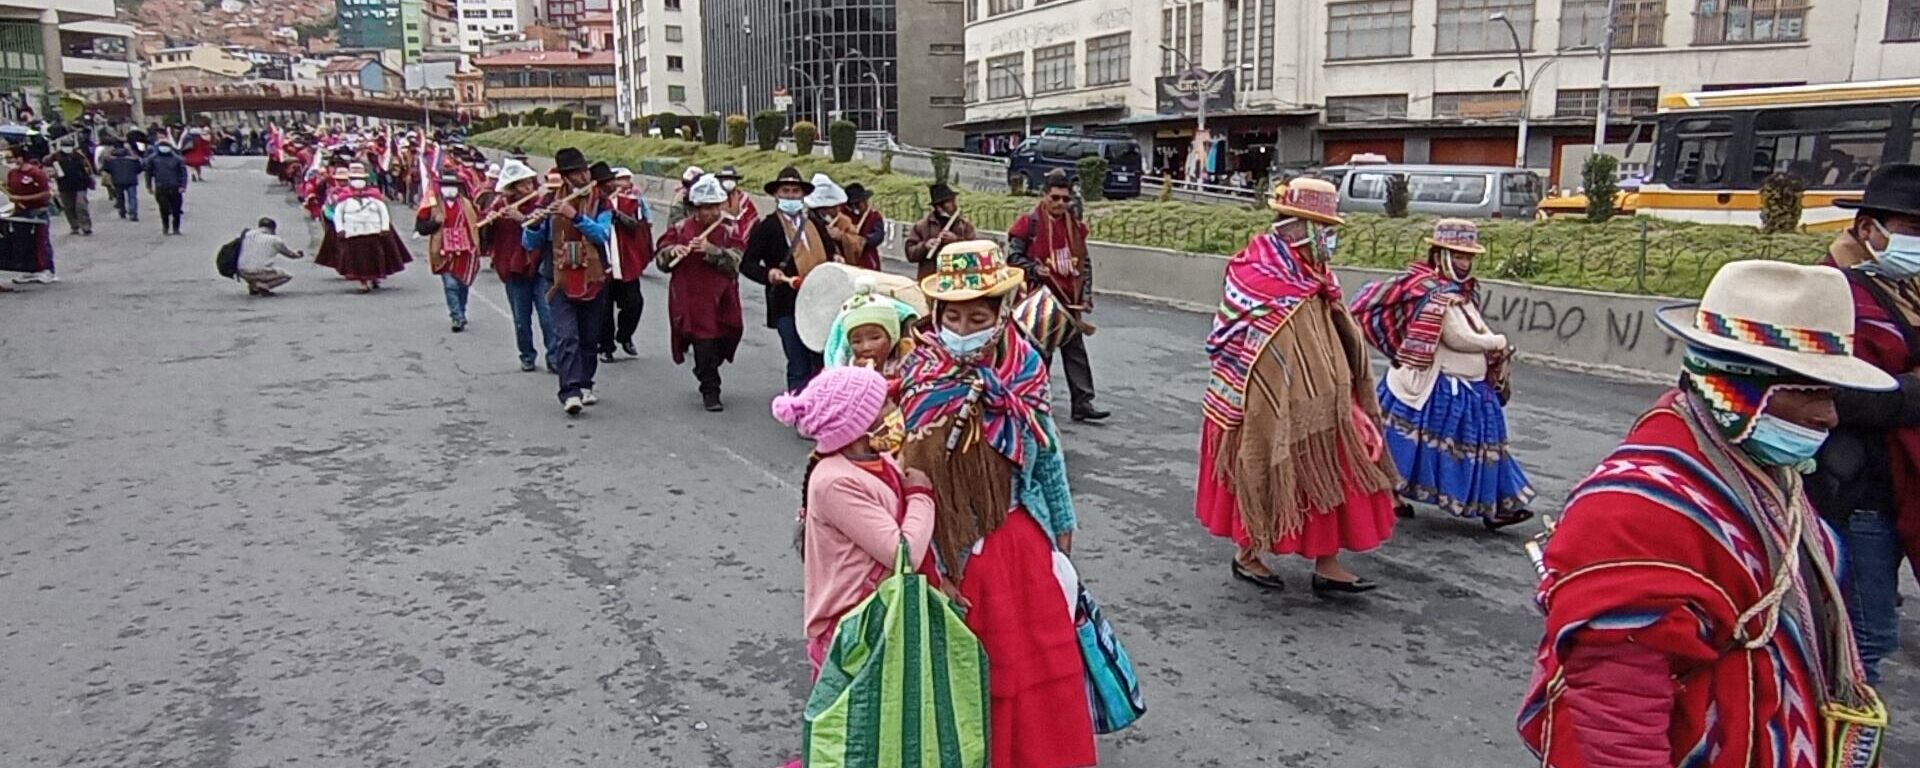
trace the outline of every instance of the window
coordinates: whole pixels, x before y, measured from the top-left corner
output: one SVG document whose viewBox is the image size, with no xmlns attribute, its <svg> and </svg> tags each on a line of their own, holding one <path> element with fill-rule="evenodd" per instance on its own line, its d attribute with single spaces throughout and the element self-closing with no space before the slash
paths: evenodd
<svg viewBox="0 0 1920 768">
<path fill-rule="evenodd" d="M 1520 49 L 1532 50 L 1534 0 L 1439 0 L 1435 45 L 1435 52 L 1439 54 L 1489 52 L 1511 52 L 1515 46 L 1514 37 L 1517 32 Z M 1505 21 L 1491 20 L 1490 15 L 1504 13 Z"/>
<path fill-rule="evenodd" d="M 666 58 L 666 66 L 668 71 L 673 72 L 680 72 L 684 71 L 684 57 L 675 55 L 668 55 Z"/>
<path fill-rule="evenodd" d="M 1808 0 L 1697 0 L 1695 39 L 1697 45 L 1756 42 L 1797 41 L 1806 39 L 1804 25 Z"/>
<path fill-rule="evenodd" d="M 979 89 L 979 66 L 977 62 L 965 62 L 964 67 L 964 84 L 963 99 L 969 103 L 977 102 L 980 98 Z"/>
<path fill-rule="evenodd" d="M 1752 179 L 1757 182 L 1774 172 L 1786 172 L 1797 176 L 1814 189 L 1861 187 L 1877 167 L 1883 154 L 1891 121 L 1891 110 L 1884 106 L 1809 108 L 1765 111 L 1756 116 L 1754 122 L 1754 163 Z"/>
<path fill-rule="evenodd" d="M 962 97 L 946 96 L 929 96 L 928 102 L 929 106 L 946 108 L 951 107 L 963 106 L 965 102 Z"/>
<path fill-rule="evenodd" d="M 1327 98 L 1325 108 L 1325 123 L 1346 123 L 1402 119 L 1406 119 L 1409 97 L 1403 95 L 1376 95 L 1331 97 Z"/>
<path fill-rule="evenodd" d="M 1490 183 L 1489 177 L 1484 174 L 1458 174 L 1414 173 L 1407 176 L 1410 201 L 1415 202 L 1470 204 L 1485 203 Z"/>
<path fill-rule="evenodd" d="M 668 93 L 668 101 L 672 103 L 683 103 L 687 101 L 685 85 L 669 85 L 667 89 Z"/>
<path fill-rule="evenodd" d="M 1665 0 L 1613 0 L 1617 5 L 1613 45 L 1615 49 L 1661 47 L 1666 16 Z M 1563 0 L 1559 46 L 1562 50 L 1585 46 L 1599 47 L 1606 28 L 1606 10 L 1609 0 Z"/>
<path fill-rule="evenodd" d="M 1685 119 L 1674 125 L 1676 152 L 1672 182 L 1676 186 L 1703 186 L 1717 184 L 1723 179 L 1732 136 L 1732 122 L 1728 117 Z"/>
<path fill-rule="evenodd" d="M 1104 85 L 1128 82 L 1130 75 L 1130 33 L 1120 33 L 1086 40 L 1085 67 L 1085 84 L 1089 86 Z"/>
<path fill-rule="evenodd" d="M 1229 67 L 1245 64 L 1253 64 L 1252 77 L 1247 76 L 1246 70 L 1240 70 L 1236 83 L 1239 90 L 1271 89 L 1273 83 L 1274 61 L 1274 19 L 1276 0 L 1225 0 L 1225 50 L 1224 63 Z"/>
<path fill-rule="evenodd" d="M 987 9 L 989 17 L 1005 14 L 1022 9 L 1023 5 L 1022 0 L 987 0 Z"/>
<path fill-rule="evenodd" d="M 1532 172 L 1514 172 L 1501 175 L 1501 205 L 1511 207 L 1531 207 L 1537 205 L 1543 196 L 1543 180 Z"/>
<path fill-rule="evenodd" d="M 986 63 L 987 71 L 987 100 L 995 100 L 1021 96 L 1024 77 L 1023 54 L 1012 54 L 988 59 Z"/>
<path fill-rule="evenodd" d="M 664 9 L 670 11 L 678 11 L 682 10 L 682 0 L 665 0 L 664 5 Z"/>
<path fill-rule="evenodd" d="M 514 11 L 511 9 L 496 9 L 491 11 L 491 18 L 498 19 L 512 19 L 514 16 Z"/>
<path fill-rule="evenodd" d="M 1890 0 L 1884 39 L 1888 41 L 1909 41 L 1920 40 L 1920 0 Z"/>
<path fill-rule="evenodd" d="M 1412 0 L 1360 0 L 1356 2 L 1329 3 L 1328 8 L 1328 60 L 1342 60 L 1404 56 L 1411 55 Z"/>
<path fill-rule="evenodd" d="M 1036 49 L 1033 55 L 1033 93 L 1037 94 L 1058 92 L 1072 89 L 1075 52 L 1075 43 L 1068 43 Z"/>
<path fill-rule="evenodd" d="M 683 30 L 681 26 L 677 25 L 664 25 L 664 39 L 668 42 L 679 42 L 683 41 Z"/>
<path fill-rule="evenodd" d="M 1433 98 L 1433 115 L 1437 118 L 1482 119 L 1515 118 L 1522 112 L 1522 97 L 1517 91 L 1497 91 L 1493 92 L 1472 92 L 1436 93 Z"/>
<path fill-rule="evenodd" d="M 1609 116 L 1638 115 L 1651 114 L 1657 111 L 1659 91 L 1657 87 L 1640 88 L 1609 88 L 1608 110 Z M 1559 89 L 1556 94 L 1556 104 L 1554 113 L 1555 117 L 1593 117 L 1599 114 L 1599 89 Z"/>
<path fill-rule="evenodd" d="M 1389 174 L 1374 172 L 1353 173 L 1349 190 L 1349 194 L 1353 199 L 1368 200 L 1385 200 L 1387 196 L 1387 191 L 1390 178 Z"/>
<path fill-rule="evenodd" d="M 964 55 L 965 50 L 964 45 L 955 43 L 931 43 L 928 47 L 928 51 L 929 55 L 940 56 L 944 55 L 951 56 L 955 56 Z"/>
<path fill-rule="evenodd" d="M 461 12 L 462 18 L 476 19 L 487 18 L 487 11 L 479 9 L 468 9 Z"/>
<path fill-rule="evenodd" d="M 1170 75 L 1179 73 L 1189 66 L 1200 66 L 1202 57 L 1202 40 L 1203 8 L 1201 2 L 1196 1 L 1185 5 L 1163 9 L 1161 38 L 1166 48 L 1162 48 L 1162 74 Z"/>
<path fill-rule="evenodd" d="M 965 21 L 969 23 L 978 20 L 978 7 L 980 0 L 964 0 L 965 4 Z"/>
</svg>

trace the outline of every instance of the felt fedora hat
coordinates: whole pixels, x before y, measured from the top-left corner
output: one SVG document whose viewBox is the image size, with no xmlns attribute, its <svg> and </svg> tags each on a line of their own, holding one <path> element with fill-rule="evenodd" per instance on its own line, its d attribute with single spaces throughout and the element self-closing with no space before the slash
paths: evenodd
<svg viewBox="0 0 1920 768">
<path fill-rule="evenodd" d="M 845 189 L 846 201 L 849 203 L 856 203 L 865 201 L 871 198 L 871 192 L 861 183 L 856 182 L 846 185 Z"/>
<path fill-rule="evenodd" d="M 1855 199 L 1835 200 L 1833 204 L 1838 208 L 1878 212 L 1886 212 L 1920 216 L 1920 164 L 1900 163 L 1883 167 L 1870 178 L 1861 198 Z"/>
<path fill-rule="evenodd" d="M 945 202 L 953 200 L 957 198 L 957 194 L 950 186 L 940 183 L 929 185 L 930 201 L 930 205 L 937 206 Z"/>
<path fill-rule="evenodd" d="M 568 147 L 561 149 L 556 153 L 554 169 L 563 173 L 589 168 L 589 163 L 583 153 L 577 148 Z"/>
<path fill-rule="evenodd" d="M 603 161 L 595 161 L 590 167 L 590 176 L 593 182 L 598 183 L 613 180 L 615 177 L 614 171 L 609 164 Z"/>
<path fill-rule="evenodd" d="M 729 180 L 739 181 L 743 178 L 734 165 L 725 165 L 717 172 L 713 174 L 717 179 L 724 181 Z"/>
<path fill-rule="evenodd" d="M 1728 263 L 1714 276 L 1700 302 L 1665 306 L 1655 313 L 1665 330 L 1690 345 L 1741 355 L 1826 384 L 1842 388 L 1883 391 L 1895 388 L 1895 380 L 1884 371 L 1854 356 L 1855 311 L 1851 288 L 1844 274 L 1835 268 L 1755 259 Z"/>
<path fill-rule="evenodd" d="M 775 178 L 767 183 L 764 187 L 764 191 L 769 195 L 774 194 L 779 187 L 791 185 L 801 188 L 803 194 L 811 194 L 814 190 L 814 185 L 803 178 L 797 168 L 793 166 L 787 166 L 779 171 Z"/>
</svg>

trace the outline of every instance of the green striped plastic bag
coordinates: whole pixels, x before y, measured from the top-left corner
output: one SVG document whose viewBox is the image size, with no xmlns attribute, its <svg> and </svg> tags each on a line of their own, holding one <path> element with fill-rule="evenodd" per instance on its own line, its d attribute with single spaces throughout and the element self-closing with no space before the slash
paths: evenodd
<svg viewBox="0 0 1920 768">
<path fill-rule="evenodd" d="M 806 768 L 983 768 L 988 764 L 990 735 L 988 664 L 984 649 L 944 595 L 908 567 L 908 549 L 903 541 L 894 573 L 879 584 L 874 593 L 842 618 L 807 705 L 804 754 Z"/>
</svg>

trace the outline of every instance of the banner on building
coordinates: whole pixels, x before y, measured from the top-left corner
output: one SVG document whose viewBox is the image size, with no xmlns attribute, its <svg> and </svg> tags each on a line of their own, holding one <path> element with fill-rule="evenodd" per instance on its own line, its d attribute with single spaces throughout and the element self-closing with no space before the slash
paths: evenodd
<svg viewBox="0 0 1920 768">
<path fill-rule="evenodd" d="M 1198 70 L 1190 70 L 1179 74 L 1162 76 L 1155 78 L 1156 112 L 1163 115 L 1178 115 L 1197 114 L 1204 99 L 1207 113 L 1220 113 L 1234 108 L 1235 74 L 1232 70 L 1216 73 L 1209 73 Z"/>
</svg>

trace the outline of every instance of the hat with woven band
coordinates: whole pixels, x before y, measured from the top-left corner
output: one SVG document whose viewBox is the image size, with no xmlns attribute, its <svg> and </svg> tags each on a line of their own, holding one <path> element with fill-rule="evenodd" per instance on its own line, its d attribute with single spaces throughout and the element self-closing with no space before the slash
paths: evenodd
<svg viewBox="0 0 1920 768">
<path fill-rule="evenodd" d="M 1339 194 L 1337 188 L 1327 181 L 1302 177 L 1275 186 L 1268 205 L 1277 212 L 1318 223 L 1336 225 L 1343 224 L 1344 220 L 1338 213 Z"/>
<path fill-rule="evenodd" d="M 1852 389 L 1890 390 L 1896 387 L 1891 375 L 1853 356 L 1855 319 L 1852 293 L 1845 275 L 1832 267 L 1798 265 L 1768 260 L 1744 260 L 1725 264 L 1712 280 L 1700 302 L 1662 307 L 1654 315 L 1667 332 L 1696 347 L 1738 354 L 1828 385 Z"/>
<path fill-rule="evenodd" d="M 1471 254 L 1482 254 L 1487 251 L 1480 243 L 1478 225 L 1469 220 L 1448 218 L 1435 221 L 1432 237 L 1425 238 L 1425 242 L 1429 245 L 1457 252 Z"/>
<path fill-rule="evenodd" d="M 990 240 L 974 240 L 954 243 L 943 248 L 938 255 L 936 273 L 920 281 L 921 290 L 930 300 L 960 302 L 986 297 L 1003 296 L 1018 289 L 1025 284 L 1025 270 L 1007 264 L 999 244 Z"/>
</svg>

